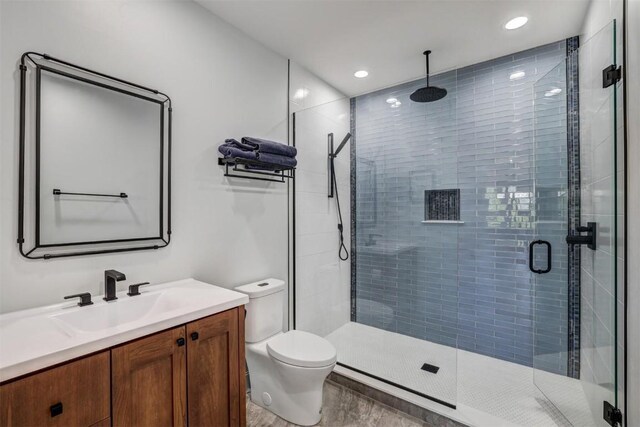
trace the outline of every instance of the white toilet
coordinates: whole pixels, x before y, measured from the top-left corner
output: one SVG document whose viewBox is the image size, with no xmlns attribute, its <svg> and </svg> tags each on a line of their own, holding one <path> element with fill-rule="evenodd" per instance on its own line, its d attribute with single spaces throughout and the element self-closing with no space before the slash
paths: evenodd
<svg viewBox="0 0 640 427">
<path fill-rule="evenodd" d="M 238 287 L 234 290 L 248 295 L 250 300 L 247 306 L 245 326 L 246 353 L 251 389 L 251 401 L 267 409 L 291 423 L 307 426 L 317 424 L 321 418 L 323 386 L 324 381 L 334 368 L 337 359 L 335 348 L 325 339 L 310 333 L 295 330 L 282 333 L 284 301 L 284 281 L 275 279 L 268 279 Z"/>
</svg>

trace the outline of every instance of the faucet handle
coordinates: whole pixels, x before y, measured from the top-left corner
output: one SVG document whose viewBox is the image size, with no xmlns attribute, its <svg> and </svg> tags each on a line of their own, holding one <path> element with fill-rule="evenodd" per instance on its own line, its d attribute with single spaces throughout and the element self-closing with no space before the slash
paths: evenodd
<svg viewBox="0 0 640 427">
<path fill-rule="evenodd" d="M 127 295 L 132 296 L 140 295 L 139 288 L 140 286 L 147 285 L 150 283 L 148 282 L 143 282 L 141 283 L 133 284 L 129 286 L 129 290 L 127 294 Z"/>
<path fill-rule="evenodd" d="M 80 302 L 78 302 L 78 306 L 82 306 L 91 305 L 94 303 L 91 300 L 91 295 L 89 292 L 88 292 L 77 294 L 65 296 L 64 299 L 79 298 L 80 298 Z"/>
</svg>

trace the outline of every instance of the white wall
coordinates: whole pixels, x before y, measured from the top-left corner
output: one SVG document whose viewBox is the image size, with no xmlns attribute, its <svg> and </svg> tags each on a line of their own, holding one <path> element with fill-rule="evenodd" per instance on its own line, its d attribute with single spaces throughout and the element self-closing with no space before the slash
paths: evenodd
<svg viewBox="0 0 640 427">
<path fill-rule="evenodd" d="M 626 83 L 628 96 L 627 101 L 628 132 L 627 149 L 627 162 L 629 166 L 627 179 L 628 213 L 628 228 L 627 232 L 628 246 L 628 259 L 636 261 L 628 263 L 628 297 L 627 301 L 628 311 L 627 327 L 628 341 L 628 364 L 627 368 L 628 388 L 628 400 L 630 404 L 627 412 L 628 420 L 628 426 L 640 426 L 640 359 L 640 262 L 640 224 L 640 167 L 640 119 L 640 62 L 640 0 L 628 0 L 627 21 L 627 58 Z"/>
<path fill-rule="evenodd" d="M 338 146 L 350 127 L 350 106 L 349 99 L 308 71 L 293 62 L 291 66 L 290 100 L 291 112 L 296 114 L 296 141 L 299 163 L 296 174 L 296 328 L 324 336 L 348 322 L 350 317 L 350 260 L 340 261 L 338 257 L 339 241 L 338 237 L 336 200 L 328 198 L 327 147 L 327 133 L 334 132 L 334 148 Z M 344 226 L 345 246 L 350 250 L 350 141 L 340 153 L 336 161 L 336 173 Z"/>
<path fill-rule="evenodd" d="M 0 141 L 0 311 L 4 312 L 61 301 L 64 295 L 85 291 L 102 294 L 103 270 L 113 268 L 126 273 L 129 282 L 146 281 L 159 282 L 192 276 L 205 281 L 229 287 L 271 276 L 287 279 L 287 247 L 286 186 L 281 184 L 226 180 L 216 163 L 218 146 L 226 137 L 259 136 L 286 141 L 287 61 L 193 2 L 187 1 L 4 1 L 0 3 L 0 105 L 2 109 Z M 173 233 L 171 246 L 162 250 L 42 261 L 29 261 L 19 255 L 16 242 L 17 230 L 18 59 L 25 50 L 44 52 L 68 61 L 162 90 L 172 97 L 174 110 L 173 191 Z"/>
</svg>

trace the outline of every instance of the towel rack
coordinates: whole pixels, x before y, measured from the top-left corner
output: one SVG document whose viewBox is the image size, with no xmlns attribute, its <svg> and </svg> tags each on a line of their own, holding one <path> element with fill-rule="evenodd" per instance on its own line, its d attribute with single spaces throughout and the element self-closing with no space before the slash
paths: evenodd
<svg viewBox="0 0 640 427">
<path fill-rule="evenodd" d="M 289 167 L 263 162 L 258 160 L 239 158 L 218 158 L 218 165 L 225 166 L 225 171 L 224 176 L 229 177 L 284 183 L 288 179 L 293 179 L 294 175 L 295 167 Z M 273 172 L 247 169 L 246 166 L 253 166 L 266 168 L 274 170 Z"/>
<path fill-rule="evenodd" d="M 62 190 L 58 189 L 53 189 L 53 195 L 73 195 L 80 196 L 101 197 L 105 197 L 124 198 L 128 198 L 128 195 L 126 193 L 122 192 L 118 194 L 106 194 L 90 193 L 68 192 L 63 192 Z"/>
</svg>

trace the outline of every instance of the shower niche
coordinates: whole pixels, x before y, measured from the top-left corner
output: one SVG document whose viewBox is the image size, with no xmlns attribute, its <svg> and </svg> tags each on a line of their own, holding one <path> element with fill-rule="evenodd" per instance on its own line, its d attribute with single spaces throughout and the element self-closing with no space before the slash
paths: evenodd
<svg viewBox="0 0 640 427">
<path fill-rule="evenodd" d="M 461 223 L 460 218 L 460 189 L 444 189 L 442 190 L 425 190 L 424 195 L 424 223 L 441 222 L 448 222 Z"/>
</svg>

